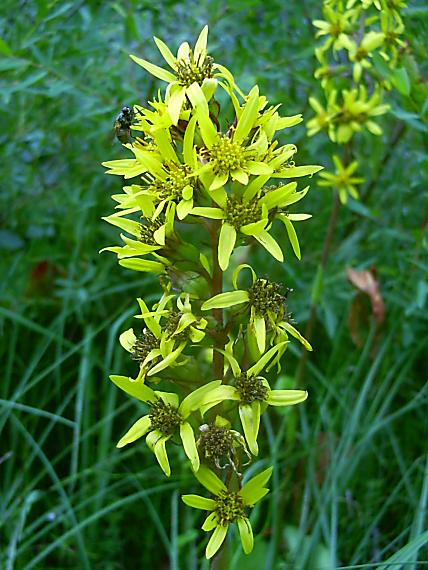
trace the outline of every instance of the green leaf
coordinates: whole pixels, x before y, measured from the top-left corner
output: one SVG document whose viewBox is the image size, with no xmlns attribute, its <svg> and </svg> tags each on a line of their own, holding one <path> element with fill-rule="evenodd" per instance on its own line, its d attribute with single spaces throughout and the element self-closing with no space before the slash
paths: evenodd
<svg viewBox="0 0 428 570">
<path fill-rule="evenodd" d="M 411 85 L 409 77 L 406 69 L 402 67 L 401 68 L 397 68 L 393 70 L 390 74 L 390 78 L 393 84 L 396 88 L 402 95 L 409 96 L 411 89 Z"/>
<path fill-rule="evenodd" d="M 311 297 L 311 303 L 316 306 L 320 301 L 322 294 L 323 289 L 324 273 L 323 266 L 319 263 L 317 271 L 312 288 Z"/>
<path fill-rule="evenodd" d="M 428 544 L 428 530 L 427 530 L 411 541 L 382 563 L 383 570 L 405 570 L 408 566 L 409 561 L 414 561 L 419 550 L 423 547 Z"/>
</svg>

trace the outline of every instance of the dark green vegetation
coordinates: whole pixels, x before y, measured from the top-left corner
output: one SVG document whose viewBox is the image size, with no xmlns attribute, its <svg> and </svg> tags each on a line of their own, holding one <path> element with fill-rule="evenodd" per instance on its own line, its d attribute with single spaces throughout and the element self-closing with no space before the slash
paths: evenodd
<svg viewBox="0 0 428 570">
<path fill-rule="evenodd" d="M 130 325 L 137 295 L 154 301 L 154 280 L 117 267 L 114 255 L 98 256 L 97 251 L 118 241 L 117 232 L 99 219 L 113 209 L 108 195 L 120 189 L 120 178 L 104 176 L 100 161 L 126 156 L 113 134 L 113 121 L 123 106 L 152 99 L 157 85 L 126 56 L 131 52 L 154 61 L 158 54 L 150 36 L 157 35 L 172 45 L 195 39 L 204 22 L 210 25 L 209 47 L 216 60 L 229 66 L 244 89 L 256 82 L 273 103 L 284 102 L 283 115 L 301 112 L 309 119 L 308 95 L 315 93 L 312 19 L 321 17 L 320 2 L 309 0 L 298 2 L 237 0 L 226 2 L 61 2 L 4 0 L 0 9 L 1 186 L 0 199 L 1 342 L 0 425 L 0 567 L 8 569 L 55 568 L 60 569 L 208 568 L 199 564 L 203 548 L 197 526 L 203 521 L 180 502 L 192 481 L 186 464 L 167 480 L 142 441 L 119 452 L 114 444 L 141 412 L 141 406 L 121 393 L 108 380 L 109 372 L 135 374 L 136 367 L 118 344 L 118 334 Z M 301 408 L 272 414 L 261 428 L 275 468 L 271 494 L 253 513 L 251 522 L 260 536 L 245 569 L 329 570 L 335 568 L 421 569 L 427 557 L 426 505 L 428 493 L 427 430 L 427 225 L 428 133 L 426 79 L 428 8 L 411 1 L 405 15 L 415 71 L 409 95 L 390 95 L 393 113 L 383 119 L 384 137 L 359 136 L 356 151 L 366 179 L 360 202 L 341 209 L 324 280 L 305 382 L 311 396 Z M 288 303 L 302 332 L 308 317 L 312 286 L 331 210 L 331 192 L 317 188 L 315 176 L 303 209 L 315 218 L 298 226 L 303 258 L 299 264 L 289 248 L 281 272 L 264 256 L 253 260 L 258 272 L 294 288 Z M 384 325 L 376 331 L 368 299 L 355 300 L 356 293 L 345 276 L 346 268 L 376 268 L 386 312 Z M 334 147 L 323 134 L 308 140 L 302 124 L 289 131 L 289 140 L 299 146 L 298 162 L 329 165 Z M 293 387 L 301 347 L 293 342 L 279 384 Z M 244 567 L 238 550 L 230 568 Z"/>
</svg>

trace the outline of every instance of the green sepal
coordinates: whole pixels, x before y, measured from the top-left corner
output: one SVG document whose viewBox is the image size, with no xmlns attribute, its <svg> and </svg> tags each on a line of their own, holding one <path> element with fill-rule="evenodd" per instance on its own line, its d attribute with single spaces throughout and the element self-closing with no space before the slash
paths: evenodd
<svg viewBox="0 0 428 570">
<path fill-rule="evenodd" d="M 281 262 L 285 261 L 284 260 L 282 251 L 279 245 L 273 237 L 266 231 L 262 231 L 257 234 L 253 236 L 275 259 Z"/>
<path fill-rule="evenodd" d="M 295 192 L 297 186 L 297 182 L 292 182 L 288 184 L 267 192 L 261 199 L 260 197 L 260 203 L 265 204 L 269 210 L 279 206 L 282 206 L 284 202 L 289 196 Z"/>
<path fill-rule="evenodd" d="M 266 402 L 270 405 L 275 406 L 283 406 L 294 405 L 302 402 L 306 400 L 308 396 L 307 391 L 303 390 L 272 390 L 268 393 Z"/>
<path fill-rule="evenodd" d="M 293 225 L 286 215 L 281 214 L 276 217 L 283 222 L 287 231 L 288 236 L 294 252 L 297 257 L 300 261 L 301 257 L 300 247 L 297 235 Z"/>
<path fill-rule="evenodd" d="M 173 364 L 177 359 L 185 347 L 187 343 L 183 342 L 179 346 L 178 348 L 171 352 L 160 362 L 148 371 L 150 372 L 146 375 L 151 376 L 167 368 Z"/>
<path fill-rule="evenodd" d="M 282 324 L 282 326 L 287 332 L 300 341 L 303 345 L 308 351 L 312 351 L 313 350 L 311 345 L 310 344 L 303 336 L 298 330 L 289 323 L 285 321 Z"/>
<path fill-rule="evenodd" d="M 176 68 L 176 59 L 166 44 L 161 40 L 156 37 L 153 37 L 154 41 L 160 52 L 166 62 L 171 68 L 175 70 Z"/>
<path fill-rule="evenodd" d="M 248 369 L 247 374 L 257 376 L 275 354 L 279 350 L 288 343 L 286 342 L 281 342 L 276 345 L 270 349 L 264 354 L 261 357 L 253 366 Z"/>
<path fill-rule="evenodd" d="M 201 216 L 210 219 L 215 219 L 219 220 L 224 218 L 224 212 L 220 208 L 206 207 L 194 207 L 190 212 L 191 215 Z"/>
<path fill-rule="evenodd" d="M 214 380 L 194 390 L 188 395 L 184 398 L 179 408 L 179 412 L 185 419 L 189 416 L 191 412 L 197 410 L 206 400 L 209 401 L 210 392 L 217 388 L 221 385 L 221 380 Z"/>
<path fill-rule="evenodd" d="M 245 139 L 253 127 L 257 119 L 259 103 L 259 90 L 257 85 L 251 89 L 241 115 L 238 120 L 237 126 L 233 135 L 233 141 L 239 143 Z"/>
<path fill-rule="evenodd" d="M 164 472 L 167 477 L 169 477 L 171 473 L 171 470 L 166 449 L 166 442 L 169 437 L 162 436 L 155 442 L 153 446 L 153 450 L 160 466 Z M 146 437 L 149 438 L 151 434 Z"/>
<path fill-rule="evenodd" d="M 141 232 L 141 224 L 135 221 L 128 219 L 122 216 L 128 212 L 124 211 L 119 214 L 113 214 L 106 217 L 102 217 L 103 220 L 126 231 L 127 232 L 136 237 L 139 237 Z"/>
<path fill-rule="evenodd" d="M 128 258 L 119 260 L 119 265 L 132 270 L 146 272 L 156 273 L 160 274 L 165 272 L 165 267 L 162 263 L 149 260 Z"/>
<path fill-rule="evenodd" d="M 255 401 L 250 404 L 241 404 L 239 407 L 239 413 L 244 433 L 249 449 L 253 455 L 258 456 L 258 448 L 257 439 L 260 423 L 260 402 Z"/>
<path fill-rule="evenodd" d="M 217 515 L 215 512 L 211 512 L 206 518 L 201 528 L 205 531 L 209 532 L 215 528 L 218 524 Z"/>
</svg>

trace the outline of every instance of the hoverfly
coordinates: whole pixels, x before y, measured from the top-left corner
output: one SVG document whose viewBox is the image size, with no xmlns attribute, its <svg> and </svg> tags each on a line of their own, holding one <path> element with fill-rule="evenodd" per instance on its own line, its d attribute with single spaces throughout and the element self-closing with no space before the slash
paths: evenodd
<svg viewBox="0 0 428 570">
<path fill-rule="evenodd" d="M 121 111 L 118 115 L 115 120 L 114 127 L 116 138 L 123 144 L 131 142 L 133 137 L 131 135 L 131 126 L 133 122 L 134 118 L 134 111 L 129 106 L 124 106 Z"/>
</svg>

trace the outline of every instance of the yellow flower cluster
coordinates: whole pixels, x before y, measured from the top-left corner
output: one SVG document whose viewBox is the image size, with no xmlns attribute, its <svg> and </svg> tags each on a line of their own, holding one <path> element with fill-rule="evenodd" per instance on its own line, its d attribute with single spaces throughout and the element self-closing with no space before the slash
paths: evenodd
<svg viewBox="0 0 428 570">
<path fill-rule="evenodd" d="M 374 135 L 382 135 L 383 131 L 376 119 L 389 110 L 389 105 L 383 102 L 383 92 L 393 86 L 393 73 L 399 64 L 400 56 L 408 46 L 403 38 L 404 26 L 400 11 L 407 5 L 401 0 L 323 0 L 323 19 L 313 21 L 317 38 L 322 38 L 322 42 L 315 50 L 315 55 L 318 62 L 314 75 L 321 85 L 325 102 L 324 105 L 318 97 L 310 96 L 309 102 L 315 114 L 307 123 L 309 137 L 324 130 L 332 142 L 341 145 L 350 143 L 355 135 L 365 130 Z M 342 202 L 346 202 L 348 193 L 354 198 L 358 198 L 358 193 L 355 187 L 349 192 L 350 186 L 341 184 L 333 185 L 333 178 L 328 181 L 338 192 Z M 391 78 L 384 72 L 385 68 L 390 70 Z M 353 172 L 359 166 L 353 161 Z"/>
<path fill-rule="evenodd" d="M 233 253 L 238 246 L 260 245 L 278 261 L 284 261 L 283 249 L 270 232 L 274 224 L 282 225 L 296 256 L 300 259 L 300 248 L 293 222 L 307 220 L 311 215 L 289 212 L 290 207 L 305 197 L 308 187 L 299 190 L 297 179 L 317 173 L 321 166 L 296 166 L 293 159 L 297 150 L 294 144 L 279 145 L 276 134 L 301 122 L 301 115 L 281 117 L 278 106 L 271 106 L 256 86 L 244 95 L 228 69 L 214 62 L 207 52 L 207 27 L 203 28 L 193 50 L 185 41 L 179 48 L 176 57 L 160 39 L 154 40 L 169 67 L 168 71 L 134 55 L 134 61 L 167 85 L 166 91 L 145 107 L 136 105 L 118 118 L 121 143 L 129 130 L 130 138 L 122 144 L 132 157 L 104 162 L 108 174 L 119 175 L 127 181 L 122 193 L 113 196 L 117 211 L 103 219 L 122 230 L 122 244 L 103 248 L 116 254 L 120 265 L 128 269 L 158 274 L 164 293 L 151 309 L 139 298 L 140 313 L 135 318 L 145 324 L 123 331 L 119 342 L 139 367 L 135 377 L 111 375 L 114 384 L 146 405 L 146 411 L 118 441 L 121 448 L 144 437 L 166 476 L 172 472 L 166 446 L 170 440 L 180 444 L 196 478 L 216 497 L 208 499 L 194 495 L 183 496 L 185 504 L 211 512 L 202 528 L 213 532 L 205 552 L 209 559 L 221 546 L 230 523 L 237 523 L 245 553 L 252 551 L 253 537 L 247 511 L 265 495 L 271 468 L 242 484 L 242 460 L 257 455 L 260 418 L 269 406 L 289 406 L 306 400 L 306 390 L 274 390 L 262 373 L 278 365 L 292 337 L 297 338 L 308 351 L 312 348 L 294 326 L 286 306 L 286 291 L 279 285 L 258 277 L 248 264 L 236 267 L 232 277 L 233 291 L 222 292 L 223 274 L 233 262 Z M 222 116 L 216 94 L 219 89 L 230 100 L 233 116 Z M 247 288 L 238 288 L 239 273 L 249 267 L 253 279 Z M 130 124 L 125 124 L 126 117 L 132 117 Z"/>
</svg>

